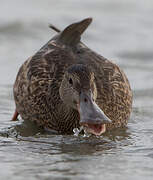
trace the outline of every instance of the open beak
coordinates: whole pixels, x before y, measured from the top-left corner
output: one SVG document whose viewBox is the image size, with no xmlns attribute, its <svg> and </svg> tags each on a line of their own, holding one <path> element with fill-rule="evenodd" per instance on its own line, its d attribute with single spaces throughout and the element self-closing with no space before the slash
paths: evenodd
<svg viewBox="0 0 153 180">
<path fill-rule="evenodd" d="M 105 124 L 113 122 L 104 114 L 104 113 L 94 101 L 92 97 L 92 95 L 91 91 L 82 91 L 80 95 L 79 114 L 80 112 L 80 125 L 82 125 L 86 131 L 95 135 L 100 135 L 105 132 L 106 128 Z"/>
</svg>

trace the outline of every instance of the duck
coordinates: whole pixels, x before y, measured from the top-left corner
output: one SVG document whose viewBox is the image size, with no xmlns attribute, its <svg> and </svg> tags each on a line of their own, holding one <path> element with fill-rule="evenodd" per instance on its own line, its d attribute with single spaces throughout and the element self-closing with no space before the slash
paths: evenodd
<svg viewBox="0 0 153 180">
<path fill-rule="evenodd" d="M 17 120 L 19 114 L 24 121 L 30 121 L 35 123 L 40 127 L 50 130 L 54 130 L 60 134 L 72 134 L 74 129 L 77 128 L 83 127 L 88 133 L 99 136 L 106 132 L 116 128 L 121 128 L 126 126 L 132 110 L 132 91 L 127 77 L 123 71 L 118 65 L 97 53 L 89 48 L 81 41 L 81 37 L 84 32 L 92 22 L 92 18 L 86 18 L 81 21 L 71 24 L 61 31 L 53 25 L 49 26 L 56 31 L 56 35 L 44 45 L 41 49 L 23 63 L 18 72 L 13 88 L 14 99 L 16 108 L 12 120 Z"/>
</svg>

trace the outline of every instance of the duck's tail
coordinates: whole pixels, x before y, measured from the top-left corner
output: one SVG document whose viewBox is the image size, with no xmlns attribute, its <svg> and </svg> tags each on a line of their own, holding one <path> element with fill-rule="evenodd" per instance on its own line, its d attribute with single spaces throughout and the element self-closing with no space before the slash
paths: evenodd
<svg viewBox="0 0 153 180">
<path fill-rule="evenodd" d="M 79 41 L 80 43 L 81 36 L 83 33 L 91 23 L 92 22 L 92 18 L 87 18 L 79 22 L 77 22 L 75 23 L 70 25 L 67 27 L 60 33 L 59 40 L 61 42 L 64 44 L 68 45 L 69 46 L 75 46 Z M 56 31 L 60 31 L 57 29 L 56 27 Z"/>
</svg>

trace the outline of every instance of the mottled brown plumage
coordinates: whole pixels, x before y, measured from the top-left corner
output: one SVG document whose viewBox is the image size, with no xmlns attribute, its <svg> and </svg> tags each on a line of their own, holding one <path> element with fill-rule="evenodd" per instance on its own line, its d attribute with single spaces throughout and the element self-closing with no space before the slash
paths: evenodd
<svg viewBox="0 0 153 180">
<path fill-rule="evenodd" d="M 58 34 L 52 39 L 33 56 L 28 59 L 21 67 L 18 73 L 14 86 L 14 97 L 16 105 L 16 109 L 23 119 L 37 122 L 38 125 L 47 128 L 55 130 L 61 133 L 72 133 L 74 127 L 80 127 L 80 113 L 77 108 L 80 102 L 81 92 L 91 91 L 93 99 L 108 118 L 112 120 L 112 123 L 106 125 L 108 130 L 117 127 L 122 127 L 126 125 L 131 112 L 132 102 L 132 92 L 127 78 L 123 71 L 114 63 L 101 56 L 90 49 L 81 42 L 80 41 L 81 35 L 91 22 L 91 17 L 80 22 L 68 26 L 65 30 Z"/>
</svg>

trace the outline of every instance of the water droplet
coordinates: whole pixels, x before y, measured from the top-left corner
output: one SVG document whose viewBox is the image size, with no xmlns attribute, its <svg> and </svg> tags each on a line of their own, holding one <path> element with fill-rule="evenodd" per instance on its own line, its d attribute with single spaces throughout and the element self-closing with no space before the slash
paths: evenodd
<svg viewBox="0 0 153 180">
<path fill-rule="evenodd" d="M 79 136 L 80 132 L 82 132 L 83 129 L 83 137 L 90 137 L 92 135 L 90 134 L 86 131 L 86 128 L 85 130 L 83 126 L 79 127 L 81 128 L 74 128 L 73 130 L 74 136 Z"/>
<path fill-rule="evenodd" d="M 83 137 L 90 137 L 92 135 L 90 134 L 85 130 L 87 129 L 84 129 L 84 133 Z"/>
<path fill-rule="evenodd" d="M 80 132 L 81 131 L 77 128 L 74 128 L 73 130 L 74 136 L 78 136 Z"/>
<path fill-rule="evenodd" d="M 74 128 L 73 130 L 74 136 L 78 136 L 81 131 L 83 130 L 83 126 L 81 126 L 79 130 L 79 128 Z"/>
</svg>

